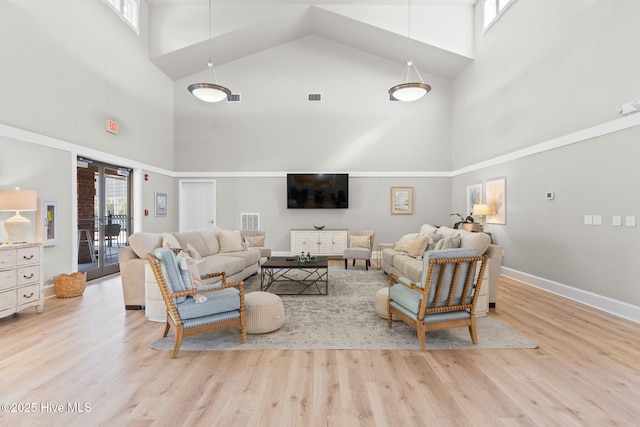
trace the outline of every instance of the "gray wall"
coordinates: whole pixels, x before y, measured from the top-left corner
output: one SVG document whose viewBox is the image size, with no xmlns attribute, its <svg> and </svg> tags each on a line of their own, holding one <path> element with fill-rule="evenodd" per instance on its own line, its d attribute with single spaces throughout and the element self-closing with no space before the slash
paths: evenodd
<svg viewBox="0 0 640 427">
<path fill-rule="evenodd" d="M 518 0 L 483 37 L 478 30 L 476 45 L 476 59 L 455 81 L 453 87 L 453 156 L 455 169 L 555 140 L 579 131 L 589 135 L 589 128 L 618 119 L 615 106 L 640 97 L 640 57 L 636 53 L 640 48 L 640 41 L 634 29 L 640 10 L 640 3 L 632 0 L 568 1 L 559 2 L 551 0 L 530 1 Z M 640 270 L 635 259 L 640 251 L 639 228 L 612 227 L 612 215 L 640 215 L 640 201 L 632 189 L 639 176 L 637 167 L 639 127 L 581 140 L 575 144 L 516 159 L 456 176 L 453 180 L 453 210 L 464 210 L 466 186 L 498 177 L 507 177 L 507 224 L 487 226 L 496 240 L 505 246 L 504 266 L 542 278 L 639 306 L 640 292 L 637 285 Z M 603 226 L 587 226 L 582 223 L 584 214 L 603 215 Z M 556 191 L 556 200 L 548 201 L 544 196 L 546 191 Z"/>
<path fill-rule="evenodd" d="M 75 263 L 76 226 L 73 222 L 75 208 L 73 159 L 79 154 L 125 166 L 135 166 L 137 162 L 146 162 L 160 168 L 173 169 L 173 83 L 148 60 L 147 9 L 145 1 L 141 6 L 141 29 L 139 37 L 102 1 L 65 0 L 63 8 L 59 2 L 1 2 L 0 7 L 0 50 L 2 57 L 0 74 L 0 189 L 16 187 L 36 190 L 39 198 L 51 198 L 60 200 L 60 243 L 44 249 L 44 280 L 50 284 L 56 274 L 72 272 Z M 104 131 L 107 118 L 120 122 L 120 133 L 116 136 Z M 35 215 L 26 213 L 32 220 L 35 235 Z M 6 212 L 1 212 L 0 222 L 9 217 Z M 147 198 L 147 190 L 143 187 L 142 199 Z M 2 227 L 0 238 L 5 239 L 5 231 Z M 19 137 L 8 136 L 17 132 Z M 175 186 L 170 178 L 168 185 Z"/>
</svg>

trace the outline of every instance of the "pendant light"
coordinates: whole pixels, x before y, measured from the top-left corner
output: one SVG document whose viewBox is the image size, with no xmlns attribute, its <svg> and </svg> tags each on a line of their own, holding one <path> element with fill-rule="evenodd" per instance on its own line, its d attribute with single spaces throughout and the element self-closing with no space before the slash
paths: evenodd
<svg viewBox="0 0 640 427">
<path fill-rule="evenodd" d="M 419 72 L 411 58 L 411 2 L 409 0 L 408 15 L 408 37 L 409 43 L 408 56 L 408 60 L 402 76 L 403 83 L 397 85 L 390 88 L 388 92 L 390 96 L 399 101 L 414 101 L 421 98 L 431 90 L 431 86 L 425 83 L 422 79 Z M 413 68 L 420 82 L 411 82 L 411 72 Z"/>
<path fill-rule="evenodd" d="M 188 90 L 196 97 L 202 101 L 211 103 L 221 101 L 226 99 L 231 95 L 231 91 L 227 88 L 217 84 L 217 77 L 213 66 L 212 55 L 212 0 L 209 0 L 209 59 L 207 63 L 207 67 L 200 75 L 198 79 L 201 83 L 194 83 L 188 86 Z M 208 75 L 210 83 L 203 81 L 203 76 L 205 76 Z"/>
</svg>

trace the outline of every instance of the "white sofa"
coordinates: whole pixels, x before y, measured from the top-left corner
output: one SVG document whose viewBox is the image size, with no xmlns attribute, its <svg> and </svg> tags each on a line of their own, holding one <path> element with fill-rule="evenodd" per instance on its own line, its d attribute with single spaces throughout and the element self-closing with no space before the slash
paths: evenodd
<svg viewBox="0 0 640 427">
<path fill-rule="evenodd" d="M 204 230 L 184 232 L 164 233 L 149 233 L 141 232 L 132 234 L 128 240 L 129 245 L 119 249 L 119 260 L 125 309 L 142 309 L 145 305 L 145 275 L 146 253 L 152 253 L 156 248 L 163 247 L 175 248 L 178 244 L 183 251 L 189 249 L 195 251 L 194 258 L 201 258 L 204 265 L 200 267 L 201 273 L 225 272 L 227 281 L 234 281 L 243 280 L 252 275 L 257 273 L 261 257 L 260 249 L 248 248 L 242 243 L 239 232 L 232 232 L 215 228 L 210 228 Z M 234 233 L 238 233 L 236 242 Z"/>
<path fill-rule="evenodd" d="M 487 255 L 489 259 L 488 266 L 488 302 L 490 307 L 495 307 L 497 302 L 498 283 L 504 250 L 502 246 L 492 244 L 490 236 L 486 233 L 470 232 L 465 230 L 446 227 L 435 227 L 429 224 L 424 224 L 418 233 L 413 234 L 437 235 L 445 239 L 449 237 L 459 236 L 461 241 L 460 247 L 474 247 L 479 255 Z M 421 256 L 415 257 L 411 256 L 406 252 L 392 248 L 386 248 L 382 251 L 383 269 L 387 274 L 393 273 L 398 276 L 405 277 L 415 282 L 421 280 L 423 265 Z M 432 243 L 425 250 L 434 249 Z"/>
</svg>

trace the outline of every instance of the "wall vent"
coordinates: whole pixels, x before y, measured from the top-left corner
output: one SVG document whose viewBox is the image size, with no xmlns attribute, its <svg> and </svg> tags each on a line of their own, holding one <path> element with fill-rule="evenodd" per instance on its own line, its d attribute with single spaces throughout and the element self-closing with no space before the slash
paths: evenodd
<svg viewBox="0 0 640 427">
<path fill-rule="evenodd" d="M 240 213 L 240 230 L 260 230 L 260 213 Z"/>
<path fill-rule="evenodd" d="M 308 101 L 311 102 L 321 102 L 322 100 L 322 94 L 320 93 L 308 93 Z"/>
<path fill-rule="evenodd" d="M 232 94 L 228 96 L 227 101 L 228 102 L 241 102 L 241 94 L 237 93 L 232 93 Z"/>
</svg>

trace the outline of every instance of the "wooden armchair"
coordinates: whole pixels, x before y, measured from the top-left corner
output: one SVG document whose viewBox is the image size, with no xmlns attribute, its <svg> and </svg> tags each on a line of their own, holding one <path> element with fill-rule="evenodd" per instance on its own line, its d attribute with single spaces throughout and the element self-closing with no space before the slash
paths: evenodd
<svg viewBox="0 0 640 427">
<path fill-rule="evenodd" d="M 175 343 L 172 358 L 176 357 L 181 345 L 183 337 L 191 336 L 212 331 L 239 326 L 242 344 L 246 342 L 246 328 L 243 281 L 226 283 L 226 272 L 209 274 L 204 278 L 222 277 L 222 281 L 215 284 L 188 289 L 183 279 L 178 262 L 172 249 L 160 248 L 155 250 L 153 254 L 146 255 L 167 308 L 167 320 L 163 337 L 167 336 L 170 329 L 174 329 L 175 337 Z M 186 298 L 198 294 L 203 294 L 208 299 L 201 303 L 196 303 L 194 298 Z"/>
<path fill-rule="evenodd" d="M 477 256 L 476 250 L 471 248 L 460 248 L 425 252 L 423 259 L 423 275 L 420 283 L 415 283 L 406 278 L 391 274 L 389 278 L 389 294 L 387 302 L 388 316 L 388 328 L 392 327 L 393 315 L 416 329 L 421 351 L 426 351 L 426 332 L 430 331 L 468 326 L 473 344 L 477 344 L 476 318 L 474 312 L 487 260 L 487 256 Z M 479 261 L 481 267 L 476 275 L 476 268 Z"/>
</svg>

